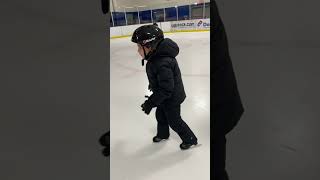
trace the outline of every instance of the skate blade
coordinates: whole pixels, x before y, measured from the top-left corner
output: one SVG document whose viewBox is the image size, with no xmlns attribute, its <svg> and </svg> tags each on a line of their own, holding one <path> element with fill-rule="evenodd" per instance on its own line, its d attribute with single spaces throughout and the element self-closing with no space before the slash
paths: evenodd
<svg viewBox="0 0 320 180">
<path fill-rule="evenodd" d="M 156 142 L 152 141 L 152 142 L 156 144 L 159 143 L 170 140 L 168 139 L 163 139 L 161 140 Z"/>
<path fill-rule="evenodd" d="M 198 143 L 197 145 L 193 145 L 187 149 L 180 149 L 183 151 L 189 150 L 200 147 L 201 146 L 203 145 Z"/>
</svg>

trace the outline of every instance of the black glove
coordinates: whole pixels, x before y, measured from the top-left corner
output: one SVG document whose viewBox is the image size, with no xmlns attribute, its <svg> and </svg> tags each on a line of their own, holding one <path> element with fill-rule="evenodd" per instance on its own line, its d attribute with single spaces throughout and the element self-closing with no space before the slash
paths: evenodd
<svg viewBox="0 0 320 180">
<path fill-rule="evenodd" d="M 99 141 L 102 146 L 106 146 L 110 145 L 110 131 L 108 131 L 108 132 L 104 134 L 100 137 Z"/>
<path fill-rule="evenodd" d="M 110 155 L 110 131 L 108 131 L 108 132 L 104 134 L 100 137 L 99 141 L 102 146 L 104 146 L 104 148 L 102 152 L 103 155 L 107 157 Z"/>
<path fill-rule="evenodd" d="M 153 91 L 151 85 L 148 85 L 148 89 L 149 91 Z"/>
<path fill-rule="evenodd" d="M 102 151 L 102 154 L 107 157 L 110 156 L 110 146 L 105 147 Z"/>
<path fill-rule="evenodd" d="M 147 100 L 141 105 L 142 109 L 142 111 L 144 111 L 148 116 L 154 106 L 154 105 L 149 99 Z"/>
</svg>

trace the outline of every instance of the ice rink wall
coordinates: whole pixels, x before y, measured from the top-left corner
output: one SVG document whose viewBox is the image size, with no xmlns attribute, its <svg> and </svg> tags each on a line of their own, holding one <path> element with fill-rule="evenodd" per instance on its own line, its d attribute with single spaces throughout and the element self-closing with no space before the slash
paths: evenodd
<svg viewBox="0 0 320 180">
<path fill-rule="evenodd" d="M 177 21 L 161 22 L 157 22 L 158 26 L 166 33 L 171 32 L 188 32 L 205 31 L 209 31 L 210 29 L 210 18 L 206 18 L 208 19 L 199 19 L 187 20 Z M 143 25 L 148 25 L 146 24 L 136 24 L 138 25 L 119 26 L 115 27 L 111 27 L 110 32 L 110 37 L 113 38 L 119 38 L 124 37 L 131 36 L 135 29 Z M 148 23 L 151 24 L 153 23 Z"/>
</svg>

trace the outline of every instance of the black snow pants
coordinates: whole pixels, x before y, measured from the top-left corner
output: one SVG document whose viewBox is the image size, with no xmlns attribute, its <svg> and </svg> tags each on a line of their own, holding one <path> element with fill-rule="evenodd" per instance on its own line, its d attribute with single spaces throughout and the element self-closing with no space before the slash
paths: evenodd
<svg viewBox="0 0 320 180">
<path fill-rule="evenodd" d="M 159 106 L 158 106 L 156 110 L 156 118 L 158 123 L 157 126 L 157 136 L 163 138 L 168 138 L 170 134 L 169 131 L 169 127 L 172 129 L 179 135 L 183 142 L 188 143 L 192 143 L 197 142 L 197 138 L 189 127 L 183 120 L 180 115 L 181 111 L 181 105 L 168 105 L 164 104 Z"/>
</svg>

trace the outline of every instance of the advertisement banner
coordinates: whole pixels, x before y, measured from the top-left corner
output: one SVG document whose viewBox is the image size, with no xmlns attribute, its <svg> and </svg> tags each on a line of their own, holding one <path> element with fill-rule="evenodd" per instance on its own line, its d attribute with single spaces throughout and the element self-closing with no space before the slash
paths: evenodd
<svg viewBox="0 0 320 180">
<path fill-rule="evenodd" d="M 190 20 L 180 21 L 175 21 L 171 22 L 171 31 L 176 31 L 193 30 L 210 30 L 210 19 L 198 19 L 194 20 Z"/>
<path fill-rule="evenodd" d="M 195 25 L 196 23 L 196 29 L 206 30 L 210 30 L 210 19 L 199 19 L 201 20 L 196 20 Z"/>
</svg>

